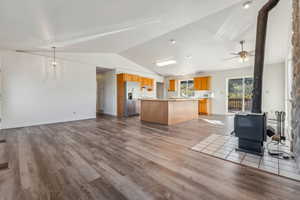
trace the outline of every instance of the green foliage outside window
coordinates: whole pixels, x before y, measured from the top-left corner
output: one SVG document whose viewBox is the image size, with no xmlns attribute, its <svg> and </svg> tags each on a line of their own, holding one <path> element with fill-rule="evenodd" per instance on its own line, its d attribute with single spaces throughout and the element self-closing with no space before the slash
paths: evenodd
<svg viewBox="0 0 300 200">
<path fill-rule="evenodd" d="M 194 95 L 194 81 L 192 80 L 187 80 L 183 81 L 180 81 L 180 95 L 183 97 L 193 97 Z"/>
</svg>

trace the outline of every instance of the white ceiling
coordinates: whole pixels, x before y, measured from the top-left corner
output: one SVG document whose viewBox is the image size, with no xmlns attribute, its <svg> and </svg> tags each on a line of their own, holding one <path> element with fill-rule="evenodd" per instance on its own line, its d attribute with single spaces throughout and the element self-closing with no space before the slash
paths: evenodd
<svg viewBox="0 0 300 200">
<path fill-rule="evenodd" d="M 244 63 L 240 63 L 238 59 L 228 60 L 226 59 L 233 57 L 230 53 L 240 51 L 239 40 L 246 40 L 245 48 L 250 51 L 255 49 L 256 21 L 258 11 L 266 1 L 256 0 L 253 6 L 248 10 L 242 9 L 241 3 L 236 4 L 221 11 L 210 15 L 178 29 L 140 45 L 122 52 L 121 55 L 128 58 L 139 64 L 147 67 L 165 76 L 179 75 L 183 75 L 202 72 L 204 71 L 221 70 L 253 66 L 254 61 L 254 57 L 248 62 Z M 266 63 L 274 63 L 283 62 L 287 54 L 290 23 L 291 8 L 290 1 L 281 1 L 277 7 L 270 12 L 269 20 L 266 47 L 266 55 L 265 59 Z M 155 61 L 169 58 L 177 60 L 177 64 L 164 67 L 159 67 L 155 66 Z M 174 39 L 178 42 L 174 45 L 171 45 L 169 40 Z M 186 59 L 187 56 L 192 56 L 192 59 Z"/>
<path fill-rule="evenodd" d="M 267 0 L 255 0 L 254 6 L 247 11 L 240 8 L 244 0 L 131 0 L 91 0 L 85 1 L 63 0 L 28 0 L 24 1 L 16 0 L 0 0 L 0 48 L 27 50 L 46 50 L 53 45 L 57 46 L 58 51 L 71 52 L 104 52 L 117 53 L 137 63 L 163 75 L 179 75 L 201 71 L 232 68 L 241 66 L 236 61 L 224 63 L 223 59 L 228 57 L 230 52 L 239 50 L 237 44 L 240 39 L 246 39 L 248 48 L 253 49 L 255 34 L 255 21 L 258 9 Z M 271 25 L 269 29 L 272 34 L 268 39 L 268 46 L 269 50 L 267 56 L 268 62 L 277 62 L 283 60 L 286 51 L 290 9 L 289 1 L 283 0 L 270 16 Z M 179 64 L 158 69 L 153 63 L 157 60 L 171 57 L 175 58 Z M 177 39 L 177 45 L 170 45 L 168 41 L 172 38 Z M 189 61 L 184 58 L 191 54 L 193 58 Z"/>
</svg>

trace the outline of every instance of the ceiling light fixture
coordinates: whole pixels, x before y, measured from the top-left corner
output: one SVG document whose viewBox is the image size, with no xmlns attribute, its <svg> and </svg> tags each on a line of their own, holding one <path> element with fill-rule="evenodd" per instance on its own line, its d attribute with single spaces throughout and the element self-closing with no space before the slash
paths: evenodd
<svg viewBox="0 0 300 200">
<path fill-rule="evenodd" d="M 175 60 L 168 60 L 166 61 L 160 61 L 156 62 L 156 66 L 161 67 L 175 64 L 178 62 Z"/>
<path fill-rule="evenodd" d="M 58 78 L 62 78 L 63 68 L 63 64 L 59 61 L 57 60 L 56 53 L 56 46 L 52 46 L 51 48 L 50 55 L 46 56 L 45 57 L 45 68 L 44 72 L 45 80 L 48 81 L 57 80 Z"/>
<path fill-rule="evenodd" d="M 175 43 L 176 45 L 176 40 L 172 39 L 170 39 L 170 43 L 174 45 Z"/>
<path fill-rule="evenodd" d="M 58 64 L 56 60 L 56 47 L 52 47 L 53 51 L 53 59 L 51 64 L 53 65 L 51 66 L 55 68 Z"/>
<path fill-rule="evenodd" d="M 249 61 L 249 57 L 247 56 L 243 56 L 245 57 L 240 57 L 240 62 L 243 63 L 248 62 Z"/>
<path fill-rule="evenodd" d="M 244 10 L 245 9 L 249 9 L 252 3 L 252 0 L 244 2 L 242 6 Z"/>
</svg>

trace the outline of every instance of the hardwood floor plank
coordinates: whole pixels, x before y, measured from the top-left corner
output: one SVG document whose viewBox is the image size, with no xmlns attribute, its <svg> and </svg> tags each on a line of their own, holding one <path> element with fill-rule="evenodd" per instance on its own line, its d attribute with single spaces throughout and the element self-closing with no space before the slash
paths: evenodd
<svg viewBox="0 0 300 200">
<path fill-rule="evenodd" d="M 193 199 L 197 200 L 202 199 L 298 199 L 300 195 L 300 183 L 295 181 L 265 173 L 218 159 L 190 150 L 191 147 L 211 134 L 228 134 L 232 127 L 232 121 L 226 117 L 218 116 L 208 118 L 221 121 L 225 125 L 213 125 L 201 119 L 175 125 L 169 126 L 140 122 L 138 117 L 128 118 L 118 118 L 107 116 L 101 116 L 96 119 L 46 125 L 15 129 L 3 130 L 6 141 L 6 146 L 9 166 L 8 170 L 0 172 L 0 200 L 78 200 L 92 200 L 107 199 L 111 200 L 136 199 L 140 200 L 157 199 Z"/>
</svg>

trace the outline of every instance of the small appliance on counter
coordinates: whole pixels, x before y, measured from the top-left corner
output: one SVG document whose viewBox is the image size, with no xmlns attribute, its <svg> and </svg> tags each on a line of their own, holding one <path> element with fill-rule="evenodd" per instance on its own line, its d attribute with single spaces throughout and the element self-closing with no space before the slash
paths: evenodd
<svg viewBox="0 0 300 200">
<path fill-rule="evenodd" d="M 126 117 L 132 116 L 139 115 L 138 100 L 140 97 L 140 84 L 137 82 L 125 82 L 125 100 L 124 105 L 125 111 L 124 113 Z"/>
</svg>

